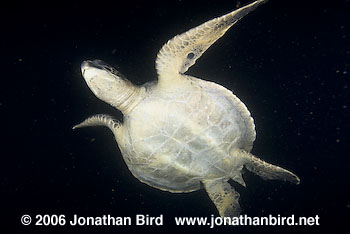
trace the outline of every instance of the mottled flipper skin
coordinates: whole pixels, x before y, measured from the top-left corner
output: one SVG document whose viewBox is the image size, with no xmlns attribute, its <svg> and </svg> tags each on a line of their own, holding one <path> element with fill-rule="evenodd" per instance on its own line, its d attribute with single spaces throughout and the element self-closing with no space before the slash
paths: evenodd
<svg viewBox="0 0 350 234">
<path fill-rule="evenodd" d="M 300 179 L 293 173 L 283 168 L 273 165 L 262 160 L 245 151 L 242 151 L 239 153 L 240 157 L 245 158 L 245 167 L 250 171 L 258 175 L 264 179 L 267 180 L 279 180 L 288 181 L 295 184 L 299 184 L 300 183 Z"/>
<path fill-rule="evenodd" d="M 240 205 L 238 201 L 240 196 L 228 182 L 218 181 L 203 181 L 204 186 L 210 198 L 213 202 L 218 210 L 221 217 L 234 217 L 239 215 L 241 211 Z"/>
<path fill-rule="evenodd" d="M 215 18 L 184 33 L 176 36 L 167 42 L 158 53 L 156 61 L 156 67 L 161 84 L 165 82 L 176 82 L 177 77 L 173 74 L 184 74 L 209 47 L 221 37 L 225 34 L 225 32 L 243 17 L 263 3 L 267 0 L 258 0 L 248 5 L 238 9 L 220 17 Z"/>
<path fill-rule="evenodd" d="M 256 136 L 254 121 L 245 105 L 230 91 L 220 85 L 184 74 L 206 50 L 240 19 L 266 0 L 259 0 L 235 11 L 209 21 L 169 40 L 159 52 L 156 61 L 156 67 L 158 75 L 158 81 L 139 86 L 134 85 L 123 77 L 119 72 L 99 60 L 85 61 L 82 65 L 82 73 L 91 91 L 100 99 L 108 103 L 122 112 L 125 117 L 122 124 L 107 115 L 97 115 L 89 118 L 73 128 L 92 126 L 107 126 L 113 132 L 124 159 L 131 173 L 141 181 L 151 186 L 165 191 L 176 192 L 191 192 L 199 189 L 202 184 L 222 217 L 230 217 L 240 215 L 239 195 L 227 181 L 231 179 L 245 186 L 242 174 L 243 166 L 265 179 L 277 179 L 299 184 L 299 178 L 291 172 L 287 170 L 263 161 L 250 153 Z"/>
</svg>

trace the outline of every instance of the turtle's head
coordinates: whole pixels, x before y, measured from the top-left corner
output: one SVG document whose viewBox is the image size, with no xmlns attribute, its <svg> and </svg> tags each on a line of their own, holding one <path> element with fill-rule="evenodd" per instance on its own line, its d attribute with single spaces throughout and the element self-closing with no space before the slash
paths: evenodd
<svg viewBox="0 0 350 234">
<path fill-rule="evenodd" d="M 115 107 L 123 112 L 130 107 L 130 103 L 134 100 L 130 100 L 138 88 L 129 81 L 123 77 L 121 73 L 116 70 L 102 61 L 100 60 L 92 60 L 94 61 L 86 60 L 81 65 L 81 71 L 84 78 L 89 87 L 94 94 L 100 99 Z"/>
</svg>

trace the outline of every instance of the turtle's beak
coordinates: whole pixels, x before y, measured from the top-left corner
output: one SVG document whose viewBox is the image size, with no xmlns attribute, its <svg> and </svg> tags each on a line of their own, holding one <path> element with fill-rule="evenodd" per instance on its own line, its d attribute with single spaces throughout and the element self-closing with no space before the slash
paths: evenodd
<svg viewBox="0 0 350 234">
<path fill-rule="evenodd" d="M 83 61 L 81 65 L 81 70 L 83 77 L 84 75 L 84 74 L 86 70 L 89 66 L 89 64 L 92 62 L 90 61 Z"/>
</svg>

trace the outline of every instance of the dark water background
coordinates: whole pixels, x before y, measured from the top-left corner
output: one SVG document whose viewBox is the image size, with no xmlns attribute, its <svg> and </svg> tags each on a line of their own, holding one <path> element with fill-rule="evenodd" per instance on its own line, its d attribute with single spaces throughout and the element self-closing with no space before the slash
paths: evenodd
<svg viewBox="0 0 350 234">
<path fill-rule="evenodd" d="M 226 13 L 235 8 L 236 1 L 210 1 L 198 2 L 192 1 L 164 1 L 160 3 L 137 1 L 107 3 L 95 2 L 16 4 L 1 6 L 1 73 L 0 78 L 1 146 L 0 195 L 1 233 L 153 233 L 176 232 L 186 233 L 196 231 L 211 233 L 317 233 L 328 229 L 336 233 L 347 233 L 346 227 L 350 217 L 349 167 L 350 94 L 349 1 L 270 1 L 245 17 L 203 55 L 186 74 L 217 82 L 232 91 L 247 105 L 255 120 L 258 135 L 252 152 L 267 161 L 290 169 L 300 177 L 302 182 L 297 186 L 278 181 L 264 181 L 251 173 L 244 172 L 247 188 L 236 186 L 241 195 L 240 201 L 244 214 L 251 216 L 279 215 L 284 216 L 320 216 L 320 226 L 287 227 L 283 226 L 251 227 L 175 227 L 174 216 L 190 216 L 209 217 L 218 212 L 203 190 L 187 194 L 173 194 L 152 188 L 136 180 L 127 169 L 111 133 L 105 128 L 90 128 L 72 132 L 71 127 L 92 114 L 108 113 L 122 120 L 121 113 L 96 98 L 88 88 L 80 74 L 80 63 L 86 59 L 101 59 L 114 66 L 133 82 L 139 84 L 156 79 L 154 60 L 159 49 L 170 38 L 212 18 Z M 99 216 L 106 214 L 125 217 L 137 214 L 164 215 L 164 225 L 160 227 L 135 226 L 117 227 L 51 227 L 21 226 L 20 219 L 23 214 L 65 214 L 68 218 L 75 214 L 83 216 Z M 242 6 L 251 1 L 241 1 Z"/>
</svg>

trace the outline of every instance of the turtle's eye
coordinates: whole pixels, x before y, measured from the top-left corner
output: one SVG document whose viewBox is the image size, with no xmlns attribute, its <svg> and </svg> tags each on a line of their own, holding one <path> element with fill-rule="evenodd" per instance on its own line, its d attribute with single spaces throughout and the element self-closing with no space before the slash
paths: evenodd
<svg viewBox="0 0 350 234">
<path fill-rule="evenodd" d="M 84 76 L 85 71 L 84 67 L 92 67 L 97 69 L 100 70 L 106 71 L 106 72 L 115 76 L 118 78 L 125 80 L 127 79 L 118 71 L 114 68 L 103 61 L 101 60 L 97 60 L 97 59 L 92 61 L 90 60 L 84 61 L 81 66 L 82 68 L 82 72 Z"/>
<path fill-rule="evenodd" d="M 101 69 L 113 74 L 119 77 L 120 76 L 121 76 L 119 72 L 111 66 L 109 65 L 105 62 L 101 60 L 94 60 L 90 63 L 96 68 Z"/>
<path fill-rule="evenodd" d="M 119 76 L 119 72 L 117 70 L 110 66 L 106 64 L 103 66 L 103 69 L 115 75 Z"/>
</svg>

